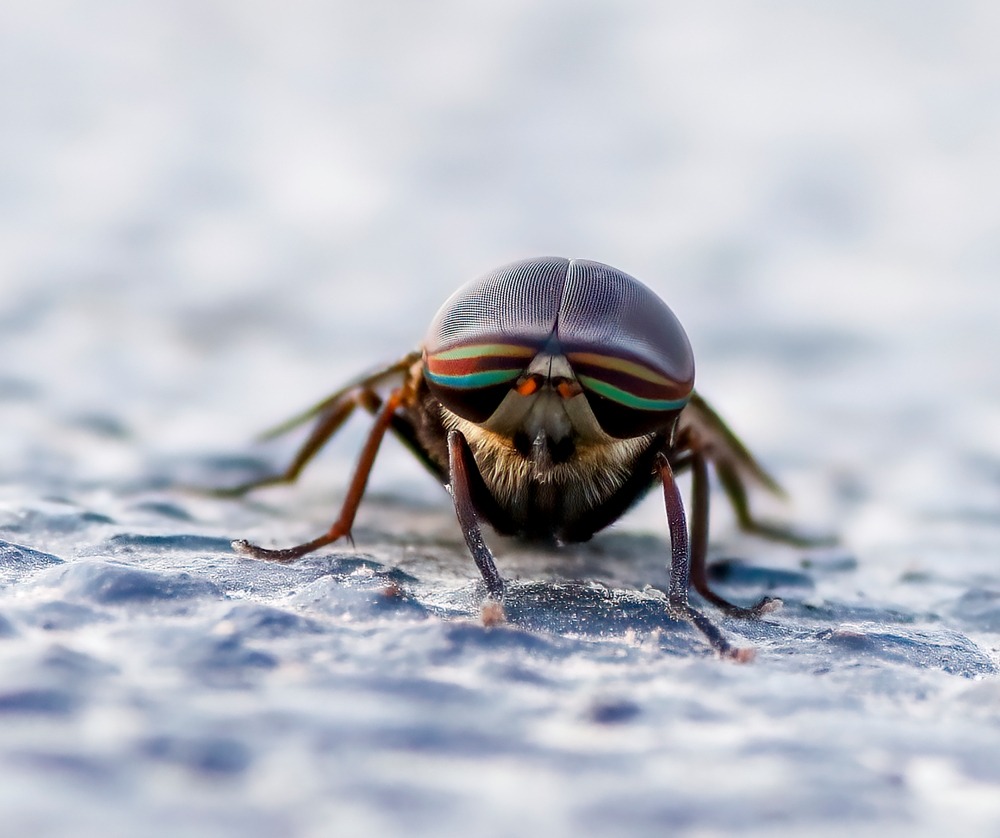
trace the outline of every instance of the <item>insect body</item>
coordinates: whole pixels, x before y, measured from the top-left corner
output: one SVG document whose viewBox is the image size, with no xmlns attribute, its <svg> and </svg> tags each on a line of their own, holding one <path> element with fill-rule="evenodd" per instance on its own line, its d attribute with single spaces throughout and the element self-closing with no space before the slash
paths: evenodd
<svg viewBox="0 0 1000 838">
<path fill-rule="evenodd" d="M 749 514 L 745 485 L 752 480 L 775 492 L 779 489 L 694 389 L 694 357 L 686 334 L 673 313 L 651 290 L 621 271 L 597 262 L 537 257 L 506 265 L 460 288 L 439 310 L 420 349 L 390 366 L 360 378 L 276 430 L 277 434 L 313 419 L 314 429 L 285 473 L 227 491 L 237 495 L 257 486 L 291 481 L 359 405 L 375 417 L 338 518 L 326 533 L 305 544 L 274 551 L 241 541 L 233 542 L 239 553 L 286 563 L 348 535 L 382 438 L 392 430 L 451 491 L 460 526 L 491 597 L 502 602 L 505 586 L 479 528 L 484 520 L 502 534 L 564 542 L 584 541 L 616 520 L 657 482 L 663 489 L 672 545 L 667 599 L 671 616 L 693 622 L 721 654 L 745 660 L 750 652 L 731 646 L 718 629 L 688 602 L 689 587 L 732 616 L 757 616 L 778 604 L 767 597 L 749 609 L 731 604 L 709 589 L 706 572 L 709 464 L 714 467 L 745 529 L 764 530 Z M 691 537 L 674 472 L 691 468 L 693 497 Z"/>
</svg>

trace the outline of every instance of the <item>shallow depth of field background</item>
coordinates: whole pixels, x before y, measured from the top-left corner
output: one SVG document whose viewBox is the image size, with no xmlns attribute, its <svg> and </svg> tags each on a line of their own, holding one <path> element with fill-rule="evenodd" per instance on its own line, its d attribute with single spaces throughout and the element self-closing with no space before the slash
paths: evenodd
<svg viewBox="0 0 1000 838">
<path fill-rule="evenodd" d="M 5 835 L 205 836 L 521 834 L 784 835 L 988 834 L 1000 828 L 1000 255 L 1000 10 L 989 2 L 434 3 L 14 2 L 0 10 L 0 673 L 0 817 Z M 741 602 L 774 592 L 787 605 L 758 625 L 722 620 L 728 635 L 759 650 L 752 666 L 719 663 L 690 629 L 666 620 L 654 589 L 666 585 L 667 532 L 656 493 L 595 541 L 558 554 L 490 538 L 513 587 L 509 626 L 486 630 L 479 621 L 479 589 L 445 493 L 394 440 L 385 443 L 353 539 L 289 568 L 247 561 L 227 547 L 236 536 L 284 546 L 319 534 L 334 517 L 367 423 L 356 418 L 296 485 L 229 502 L 182 491 L 181 485 L 228 485 L 283 465 L 297 438 L 255 445 L 253 435 L 314 402 L 353 375 L 415 347 L 439 304 L 461 283 L 509 260 L 542 253 L 600 259 L 633 274 L 660 293 L 686 326 L 697 356 L 699 387 L 789 491 L 789 503 L 754 497 L 761 514 L 840 542 L 805 550 L 740 536 L 721 496 L 714 500 L 712 555 L 728 570 L 718 588 Z"/>
</svg>

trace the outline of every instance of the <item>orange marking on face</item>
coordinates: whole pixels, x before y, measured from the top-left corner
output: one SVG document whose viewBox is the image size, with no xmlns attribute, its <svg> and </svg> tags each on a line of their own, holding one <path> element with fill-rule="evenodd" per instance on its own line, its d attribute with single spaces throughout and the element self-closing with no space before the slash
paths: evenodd
<svg viewBox="0 0 1000 838">
<path fill-rule="evenodd" d="M 582 387 L 576 380 L 563 380 L 558 383 L 556 388 L 559 395 L 565 400 L 572 398 L 582 393 Z"/>
<path fill-rule="evenodd" d="M 533 375 L 517 385 L 516 390 L 521 396 L 529 396 L 536 392 L 539 388 L 538 381 Z"/>
</svg>

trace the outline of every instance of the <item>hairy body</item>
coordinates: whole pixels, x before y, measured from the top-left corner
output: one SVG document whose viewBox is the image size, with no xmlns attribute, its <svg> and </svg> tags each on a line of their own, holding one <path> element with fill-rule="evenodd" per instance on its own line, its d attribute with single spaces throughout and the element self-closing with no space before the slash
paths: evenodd
<svg viewBox="0 0 1000 838">
<path fill-rule="evenodd" d="M 662 434 L 649 434 L 633 439 L 587 438 L 562 421 L 563 401 L 552 400 L 546 412 L 548 421 L 534 432 L 511 436 L 468 422 L 444 407 L 431 395 L 422 379 L 416 382 L 415 402 L 420 408 L 409 412 L 421 447 L 433 461 L 442 480 L 447 483 L 448 458 L 447 434 L 454 429 L 466 438 L 481 477 L 471 489 L 478 511 L 498 533 L 525 538 L 563 542 L 586 541 L 597 531 L 609 525 L 654 485 L 653 459 L 667 444 Z"/>
</svg>

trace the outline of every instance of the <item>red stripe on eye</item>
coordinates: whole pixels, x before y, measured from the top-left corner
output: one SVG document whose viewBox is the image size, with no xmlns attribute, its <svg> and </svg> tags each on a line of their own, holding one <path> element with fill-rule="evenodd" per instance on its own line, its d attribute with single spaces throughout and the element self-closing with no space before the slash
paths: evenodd
<svg viewBox="0 0 1000 838">
<path fill-rule="evenodd" d="M 427 367 L 433 374 L 443 376 L 461 376 L 470 375 L 474 373 L 495 370 L 522 370 L 524 364 L 523 360 L 492 356 L 484 357 L 484 356 L 443 360 L 431 354 L 427 359 Z"/>
</svg>

